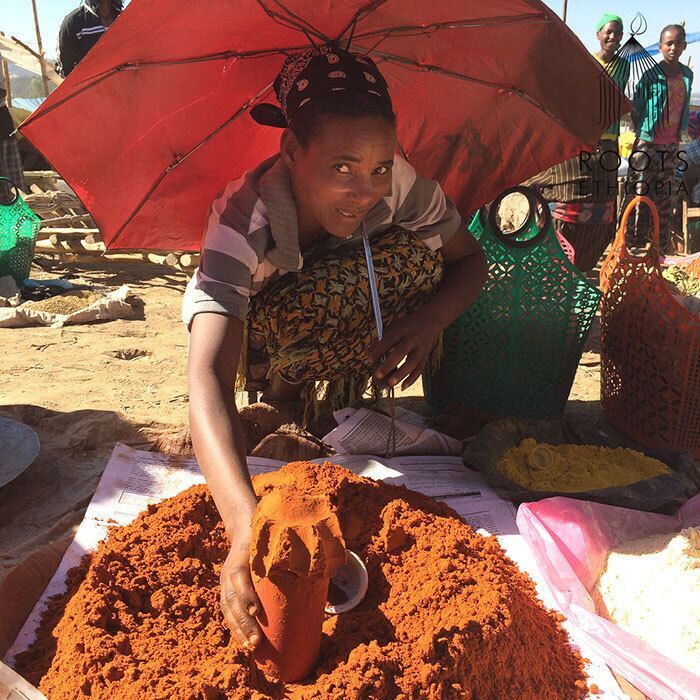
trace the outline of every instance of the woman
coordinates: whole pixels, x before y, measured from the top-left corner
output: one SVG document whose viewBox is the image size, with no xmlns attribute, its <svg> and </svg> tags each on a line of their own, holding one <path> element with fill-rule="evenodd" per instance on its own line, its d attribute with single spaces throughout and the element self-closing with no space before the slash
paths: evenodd
<svg viewBox="0 0 700 700">
<path fill-rule="evenodd" d="M 247 366 L 265 367 L 265 401 L 298 399 L 305 385 L 317 379 L 357 386 L 371 376 L 389 386 L 410 386 L 420 375 L 442 330 L 461 314 L 479 294 L 486 275 L 485 258 L 477 243 L 467 234 L 460 215 L 435 182 L 422 179 L 407 162 L 395 154 L 395 116 L 385 80 L 371 59 L 329 47 L 288 58 L 274 86 L 282 110 L 263 104 L 252 113 L 259 122 L 283 128 L 280 153 L 229 186 L 212 207 L 203 244 L 201 266 L 187 288 L 182 314 L 191 331 L 189 355 L 190 425 L 193 445 L 232 545 L 221 574 L 223 613 L 240 644 L 255 646 L 262 636 L 254 617 L 259 605 L 249 574 L 250 523 L 257 502 L 246 467 L 244 437 L 234 401 L 237 363 L 242 354 L 256 356 Z M 375 335 L 361 243 L 361 224 L 370 235 L 385 327 L 383 342 L 373 342 Z"/>
<path fill-rule="evenodd" d="M 583 273 L 593 269 L 614 235 L 616 224 L 617 172 L 619 161 L 618 152 L 619 120 L 607 127 L 594 151 L 586 153 L 556 165 L 528 180 L 525 184 L 538 187 L 548 201 L 555 202 L 553 217 L 555 229 L 573 246 L 575 252 L 574 263 Z M 593 56 L 622 92 L 629 78 L 629 63 L 617 54 L 623 32 L 622 19 L 617 15 L 606 13 L 600 19 L 595 30 L 600 48 Z M 607 90 L 608 82 L 601 84 L 601 111 L 605 112 L 610 103 L 617 97 Z"/>
</svg>

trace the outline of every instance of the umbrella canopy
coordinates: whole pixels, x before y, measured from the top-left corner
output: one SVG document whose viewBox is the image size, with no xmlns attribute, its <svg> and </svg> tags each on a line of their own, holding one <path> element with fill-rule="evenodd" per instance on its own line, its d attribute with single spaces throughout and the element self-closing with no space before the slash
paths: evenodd
<svg viewBox="0 0 700 700">
<path fill-rule="evenodd" d="M 256 124 L 247 112 L 255 103 L 274 100 L 272 84 L 288 53 L 335 40 L 345 49 L 370 54 L 388 81 L 397 115 L 399 148 L 422 175 L 437 179 L 465 214 L 494 198 L 500 191 L 595 143 L 607 125 L 601 119 L 599 83 L 610 79 L 557 15 L 538 0 L 493 0 L 486 5 L 474 0 L 444 0 L 438 4 L 416 0 L 268 0 L 133 0 L 100 42 L 54 94 L 20 127 L 23 134 L 39 148 L 83 201 L 100 228 L 109 248 L 199 249 L 208 206 L 224 186 L 278 150 L 280 131 Z M 624 99 L 619 110 L 630 111 Z"/>
</svg>

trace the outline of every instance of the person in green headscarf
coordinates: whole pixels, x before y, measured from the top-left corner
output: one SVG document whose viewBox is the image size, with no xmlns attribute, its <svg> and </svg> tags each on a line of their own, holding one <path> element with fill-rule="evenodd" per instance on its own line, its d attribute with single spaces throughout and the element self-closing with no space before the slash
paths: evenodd
<svg viewBox="0 0 700 700">
<path fill-rule="evenodd" d="M 616 14 L 605 12 L 601 17 L 596 27 L 596 31 L 597 33 L 601 32 L 606 25 L 612 23 L 617 23 L 622 30 L 623 26 L 623 22 L 620 16 Z"/>
<path fill-rule="evenodd" d="M 575 249 L 574 263 L 582 272 L 592 270 L 614 236 L 616 224 L 616 212 L 619 120 L 607 126 L 595 149 L 552 167 L 530 179 L 524 184 L 537 187 L 548 201 L 554 202 L 553 218 L 555 228 Z M 620 91 L 624 91 L 630 72 L 628 62 L 618 54 L 623 32 L 623 22 L 620 16 L 612 13 L 604 13 L 596 25 L 596 34 L 600 48 L 592 55 Z M 605 112 L 605 100 L 619 98 L 605 76 L 601 74 L 601 113 Z"/>
</svg>

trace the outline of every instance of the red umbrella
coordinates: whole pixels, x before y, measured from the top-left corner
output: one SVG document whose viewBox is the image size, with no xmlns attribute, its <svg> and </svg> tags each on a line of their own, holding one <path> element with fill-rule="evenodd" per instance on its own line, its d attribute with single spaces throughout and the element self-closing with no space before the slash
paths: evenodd
<svg viewBox="0 0 700 700">
<path fill-rule="evenodd" d="M 606 126 L 600 119 L 600 80 L 610 80 L 578 40 L 551 10 L 536 0 L 445 0 L 433 4 L 420 0 L 262 0 L 133 0 L 109 31 L 71 75 L 21 127 L 22 133 L 40 149 L 87 206 L 110 248 L 198 250 L 209 204 L 230 180 L 234 180 L 279 149 L 279 130 L 258 125 L 247 112 L 254 103 L 275 100 L 271 85 L 288 52 L 335 40 L 352 51 L 370 53 L 389 83 L 398 120 L 398 146 L 421 174 L 437 179 L 465 214 L 494 198 L 497 193 L 596 142 Z M 631 108 L 621 99 L 621 114 Z"/>
</svg>

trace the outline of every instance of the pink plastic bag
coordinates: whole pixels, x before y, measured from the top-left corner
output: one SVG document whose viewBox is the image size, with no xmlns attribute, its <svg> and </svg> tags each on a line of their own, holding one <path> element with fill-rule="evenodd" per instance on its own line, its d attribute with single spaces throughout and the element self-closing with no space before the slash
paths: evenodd
<svg viewBox="0 0 700 700">
<path fill-rule="evenodd" d="M 550 498 L 538 502 L 522 504 L 518 510 L 517 521 L 520 532 L 530 547 L 541 574 L 565 616 L 579 628 L 591 647 L 608 664 L 651 698 L 662 700 L 700 700 L 700 676 L 681 666 L 613 623 L 596 614 L 595 605 L 589 593 L 604 568 L 609 550 L 622 542 L 700 525 L 700 493 L 688 501 L 675 516 L 660 515 L 561 497 Z"/>
</svg>

